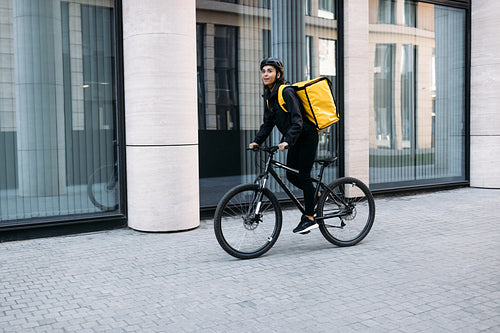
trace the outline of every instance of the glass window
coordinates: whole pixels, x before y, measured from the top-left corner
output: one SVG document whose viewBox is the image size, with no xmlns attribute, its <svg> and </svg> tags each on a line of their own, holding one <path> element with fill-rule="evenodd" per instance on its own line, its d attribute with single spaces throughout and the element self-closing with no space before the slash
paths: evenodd
<svg viewBox="0 0 500 333">
<path fill-rule="evenodd" d="M 465 180 L 465 84 L 466 72 L 465 49 L 465 27 L 466 21 L 465 10 L 405 0 L 404 18 L 397 21 L 416 28 L 408 29 L 402 25 L 388 30 L 377 30 L 369 35 L 372 47 L 373 61 L 371 65 L 373 78 L 369 81 L 374 100 L 371 104 L 370 131 L 370 186 L 374 189 L 416 185 L 437 184 Z M 370 11 L 375 10 L 372 1 Z M 415 12 L 420 13 L 417 22 Z"/>
<path fill-rule="evenodd" d="M 282 59 L 285 67 L 285 78 L 292 83 L 325 74 L 334 80 L 333 85 L 337 90 L 336 55 L 337 23 L 334 18 L 337 1 L 307 0 L 300 1 L 262 0 L 258 1 L 238 1 L 234 12 L 228 6 L 216 1 L 210 1 L 210 11 L 202 8 L 197 9 L 198 24 L 204 24 L 204 30 L 198 29 L 198 39 L 204 41 L 203 55 L 199 54 L 205 85 L 205 105 L 203 111 L 206 127 L 199 126 L 200 202 L 202 207 L 214 207 L 222 196 L 230 187 L 243 183 L 252 182 L 260 171 L 260 156 L 245 150 L 257 132 L 263 120 L 263 87 L 260 76 L 259 64 L 262 59 L 271 56 Z M 318 157 L 327 157 L 337 153 L 338 142 L 336 129 L 331 128 L 321 133 Z M 268 138 L 268 143 L 277 145 L 282 137 L 276 129 Z M 329 177 L 333 178 L 339 171 L 332 166 Z M 279 158 L 285 160 L 286 154 L 281 154 Z M 271 188 L 279 190 L 275 184 L 271 184 Z M 282 20 L 285 16 L 293 20 Z"/>
<path fill-rule="evenodd" d="M 413 121 L 416 100 L 415 99 L 416 92 L 415 91 L 417 79 L 416 76 L 417 71 L 416 68 L 416 63 L 415 59 L 417 59 L 416 46 L 409 44 L 403 44 L 401 51 L 401 125 L 402 147 L 405 148 L 412 148 L 414 143 L 413 140 L 413 130 L 414 126 Z"/>
<path fill-rule="evenodd" d="M 382 147 L 391 148 L 393 137 L 392 131 L 394 107 L 394 86 L 395 60 L 394 58 L 395 44 L 377 44 L 375 51 L 374 76 L 374 104 L 375 130 L 375 138 L 377 147 Z"/>
<path fill-rule="evenodd" d="M 378 3 L 378 19 L 377 23 L 380 24 L 396 24 L 396 9 L 397 5 L 396 0 L 379 0 Z M 372 2 L 369 3 L 372 4 Z"/>
<path fill-rule="evenodd" d="M 241 173 L 241 164 L 239 152 L 240 146 L 240 125 L 238 73 L 238 56 L 239 52 L 238 35 L 238 27 L 234 26 L 214 24 L 205 24 L 205 30 L 198 29 L 197 40 L 205 40 L 204 51 L 204 59 L 199 60 L 201 76 L 205 77 L 204 85 L 207 92 L 204 110 L 199 110 L 205 119 L 205 127 L 199 127 L 199 147 L 200 178 L 209 180 L 201 183 L 206 185 L 210 192 L 218 189 L 210 181 L 224 176 L 233 177 Z M 205 32 L 205 37 L 199 35 Z"/>
<path fill-rule="evenodd" d="M 308 79 L 312 79 L 313 58 L 314 58 L 313 37 L 314 36 L 306 36 L 306 67 L 305 79 L 310 80 Z"/>
<path fill-rule="evenodd" d="M 319 41 L 319 73 L 320 75 L 329 77 L 330 80 L 334 81 L 334 77 L 336 76 L 336 42 L 335 40 L 320 38 Z"/>
<path fill-rule="evenodd" d="M 404 13 L 403 20 L 403 24 L 406 25 L 410 27 L 416 27 L 416 16 L 417 12 L 416 9 L 416 2 L 412 0 L 405 0 L 404 3 L 404 8 L 403 15 Z"/>
<path fill-rule="evenodd" d="M 214 45 L 215 53 L 215 65 L 214 69 L 215 77 L 216 107 L 216 129 L 231 130 L 239 130 L 239 124 L 238 102 L 237 71 L 237 27 L 217 25 L 215 27 Z"/>
<path fill-rule="evenodd" d="M 196 24 L 197 38 L 197 90 L 198 94 L 197 98 L 198 102 L 198 113 L 199 129 L 206 129 L 206 125 L 205 102 L 206 104 L 205 95 L 205 88 L 204 65 L 204 32 L 205 26 L 202 24 Z"/>
<path fill-rule="evenodd" d="M 305 11 L 305 15 L 310 16 L 312 16 L 312 0 L 305 0 L 305 4 L 306 6 Z"/>
<path fill-rule="evenodd" d="M 262 32 L 263 34 L 263 42 L 262 49 L 263 47 L 262 59 L 263 59 L 268 56 L 271 52 L 272 45 L 271 42 L 271 31 L 269 30 L 264 29 Z"/>
<path fill-rule="evenodd" d="M 1 63 L 5 64 L 0 70 L 0 197 L 0 226 L 28 223 L 35 223 L 42 218 L 80 214 L 106 214 L 119 212 L 119 191 L 117 153 L 114 18 L 114 9 L 111 1 L 97 0 L 89 4 L 78 1 L 47 1 L 40 7 L 37 0 L 3 1 L 4 8 L 0 11 L 0 23 L 3 29 L 0 37 Z"/>
<path fill-rule="evenodd" d="M 333 0 L 319 0 L 318 7 L 318 17 L 320 17 L 330 19 L 335 19 L 335 1 Z"/>
</svg>

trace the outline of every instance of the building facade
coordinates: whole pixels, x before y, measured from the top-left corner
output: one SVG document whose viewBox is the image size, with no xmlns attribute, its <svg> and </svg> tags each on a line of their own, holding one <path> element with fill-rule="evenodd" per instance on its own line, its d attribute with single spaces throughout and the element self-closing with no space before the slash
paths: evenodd
<svg viewBox="0 0 500 333">
<path fill-rule="evenodd" d="M 328 177 L 353 176 L 364 180 L 374 192 L 456 185 L 500 188 L 500 169 L 490 167 L 500 162 L 500 115 L 493 109 L 498 99 L 500 69 L 495 32 L 498 20 L 494 15 L 500 8 L 498 1 L 322 0 L 196 0 L 182 1 L 160 0 L 0 0 L 0 230 L 82 222 L 124 220 L 133 229 L 145 231 L 173 231 L 197 228 L 202 210 L 211 210 L 229 187 L 253 180 L 260 170 L 260 156 L 245 150 L 261 124 L 263 112 L 262 87 L 258 65 L 267 55 L 281 58 L 285 65 L 285 76 L 291 83 L 325 75 L 331 80 L 341 120 L 320 134 L 318 157 L 339 156 L 340 163 L 329 170 Z M 278 143 L 280 134 L 274 131 L 268 141 Z"/>
</svg>

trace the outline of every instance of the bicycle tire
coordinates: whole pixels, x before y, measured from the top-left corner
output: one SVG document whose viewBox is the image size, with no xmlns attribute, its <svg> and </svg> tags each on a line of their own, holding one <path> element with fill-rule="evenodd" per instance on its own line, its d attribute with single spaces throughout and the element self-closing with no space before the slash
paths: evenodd
<svg viewBox="0 0 500 333">
<path fill-rule="evenodd" d="M 328 241 L 338 246 L 342 247 L 355 245 L 364 239 L 368 234 L 373 224 L 375 216 L 375 204 L 373 196 L 368 187 L 358 179 L 350 177 L 340 178 L 328 185 L 329 190 L 324 192 L 318 202 L 317 217 L 323 217 L 332 214 L 342 215 L 343 216 L 324 219 L 318 219 L 319 227 L 322 234 Z"/>
<path fill-rule="evenodd" d="M 217 240 L 222 248 L 230 255 L 240 259 L 249 259 L 258 257 L 270 250 L 277 240 L 281 230 L 282 224 L 282 212 L 277 199 L 273 193 L 267 189 L 259 190 L 259 186 L 255 184 L 244 184 L 236 187 L 227 192 L 220 201 L 217 207 L 214 218 L 214 229 Z M 254 213 L 257 203 L 255 199 L 259 194 L 263 194 L 260 201 L 260 213 L 256 217 Z"/>
<path fill-rule="evenodd" d="M 111 165 L 105 165 L 95 170 L 89 178 L 87 188 L 88 196 L 93 205 L 104 211 L 112 211 L 118 209 L 118 204 L 117 179 L 114 166 L 110 164 Z"/>
</svg>

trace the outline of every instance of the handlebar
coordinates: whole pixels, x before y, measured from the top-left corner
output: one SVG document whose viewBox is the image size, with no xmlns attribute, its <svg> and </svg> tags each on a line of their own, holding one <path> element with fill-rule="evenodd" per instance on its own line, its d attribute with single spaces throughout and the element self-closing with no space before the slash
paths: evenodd
<svg viewBox="0 0 500 333">
<path fill-rule="evenodd" d="M 264 151 L 265 152 L 270 153 L 274 153 L 279 150 L 279 146 L 264 146 L 256 145 L 258 146 L 254 146 L 251 150 L 251 148 L 246 148 L 246 150 L 250 150 L 256 152 Z M 290 146 L 286 146 L 285 149 L 288 149 L 289 147 Z"/>
</svg>

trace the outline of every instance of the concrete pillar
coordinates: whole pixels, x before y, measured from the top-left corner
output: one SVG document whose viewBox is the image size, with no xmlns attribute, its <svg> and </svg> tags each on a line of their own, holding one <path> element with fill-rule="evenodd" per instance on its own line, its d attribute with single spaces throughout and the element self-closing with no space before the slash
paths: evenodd
<svg viewBox="0 0 500 333">
<path fill-rule="evenodd" d="M 14 27 L 15 81 L 16 114 L 17 124 L 17 141 L 19 192 L 20 196 L 55 196 L 63 194 L 66 190 L 64 116 L 61 21 L 61 10 L 59 1 L 47 0 L 15 0 L 13 4 Z"/>
<path fill-rule="evenodd" d="M 344 105 L 345 137 L 345 175 L 358 178 L 368 185 L 369 181 L 369 79 L 369 2 L 365 0 L 350 0 L 344 2 L 344 69 L 345 101 Z"/>
<path fill-rule="evenodd" d="M 500 100 L 499 96 L 500 88 L 500 48 L 500 38 L 498 38 L 498 14 L 500 10 L 500 2 L 496 0 L 471 1 L 471 103 L 470 110 L 471 114 L 470 153 L 470 185 L 475 187 L 500 188 L 500 114 L 499 110 Z"/>
<path fill-rule="evenodd" d="M 305 1 L 272 0 L 271 5 L 271 24 L 272 56 L 279 58 L 283 63 L 285 67 L 285 78 L 292 83 L 305 80 L 306 64 L 305 14 Z"/>
<path fill-rule="evenodd" d="M 130 227 L 137 230 L 154 232 L 187 230 L 199 226 L 198 146 L 197 129 L 196 26 L 195 0 L 178 1 L 174 0 L 151 0 L 145 1 L 123 0 L 124 81 L 125 87 L 128 223 Z"/>
</svg>

